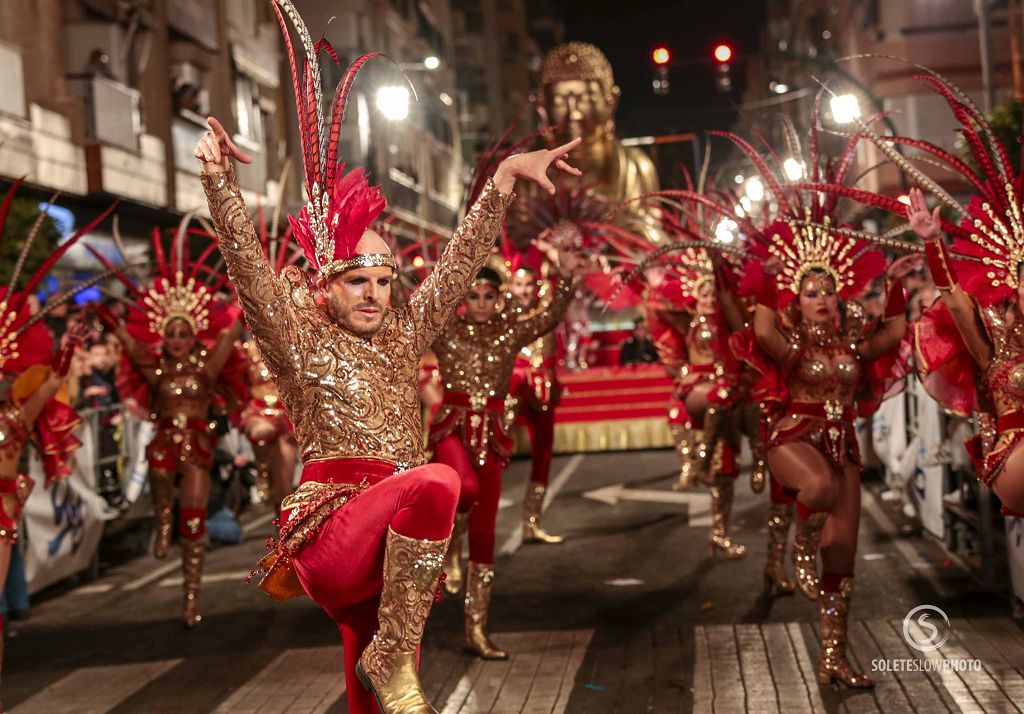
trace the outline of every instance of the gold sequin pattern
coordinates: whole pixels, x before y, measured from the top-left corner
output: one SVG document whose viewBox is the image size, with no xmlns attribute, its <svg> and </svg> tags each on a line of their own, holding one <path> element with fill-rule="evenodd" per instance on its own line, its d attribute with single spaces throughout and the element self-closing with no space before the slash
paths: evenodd
<svg viewBox="0 0 1024 714">
<path fill-rule="evenodd" d="M 307 276 L 295 266 L 286 267 L 280 276 L 275 275 L 260 244 L 238 188 L 233 171 L 201 175 L 222 252 L 249 325 L 294 426 L 302 461 L 373 456 L 380 459 L 412 466 L 424 463 L 418 383 L 418 361 L 454 311 L 489 254 L 512 196 L 504 196 L 491 180 L 454 234 L 433 271 L 401 309 L 387 311 L 381 329 L 370 338 L 359 337 L 338 326 L 315 304 Z"/>
</svg>

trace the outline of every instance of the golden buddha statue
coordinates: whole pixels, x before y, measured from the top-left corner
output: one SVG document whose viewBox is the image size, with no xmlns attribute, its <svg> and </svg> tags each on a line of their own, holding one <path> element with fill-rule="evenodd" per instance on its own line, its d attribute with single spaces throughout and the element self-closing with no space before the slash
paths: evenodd
<svg viewBox="0 0 1024 714">
<path fill-rule="evenodd" d="M 584 141 L 572 154 L 572 159 L 582 171 L 588 185 L 615 203 L 659 189 L 656 168 L 651 159 L 640 148 L 624 146 L 615 135 L 614 117 L 621 92 L 615 84 L 611 65 L 605 55 L 595 45 L 579 42 L 570 42 L 558 46 L 548 52 L 543 61 L 540 76 L 540 89 L 536 97 L 536 106 L 542 126 L 558 126 L 546 136 L 550 148 L 580 136 Z M 642 232 L 658 241 L 655 217 L 646 212 L 644 221 L 651 226 Z"/>
</svg>

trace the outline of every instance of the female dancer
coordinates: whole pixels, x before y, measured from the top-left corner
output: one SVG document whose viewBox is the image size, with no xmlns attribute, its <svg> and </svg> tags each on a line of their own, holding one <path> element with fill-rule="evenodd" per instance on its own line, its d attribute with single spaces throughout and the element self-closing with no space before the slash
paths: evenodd
<svg viewBox="0 0 1024 714">
<path fill-rule="evenodd" d="M 798 586 L 809 599 L 819 599 L 821 651 L 818 667 L 819 683 L 837 680 L 851 687 L 873 687 L 870 679 L 854 671 L 846 658 L 847 618 L 851 598 L 860 508 L 860 461 L 853 424 L 858 412 L 873 411 L 883 390 L 878 378 L 893 373 L 877 361 L 893 354 L 906 330 L 903 295 L 899 279 L 912 269 L 915 256 L 890 265 L 888 296 L 883 323 L 873 328 L 857 304 L 840 302 L 861 289 L 883 259 L 879 251 L 857 245 L 854 240 L 831 233 L 827 225 L 811 227 L 792 221 L 779 221 L 767 232 L 772 242 L 765 250 L 770 259 L 754 315 L 753 328 L 757 343 L 781 373 L 786 392 L 779 392 L 782 416 L 773 425 L 768 444 L 768 465 L 782 486 L 797 492 L 797 530 L 793 554 Z M 820 542 L 824 573 L 818 579 L 816 561 Z"/>
<path fill-rule="evenodd" d="M 225 382 L 222 370 L 234 353 L 234 341 L 242 331 L 236 308 L 215 302 L 214 290 L 199 280 L 203 259 L 186 266 L 184 222 L 174 241 L 174 266 L 167 264 L 158 229 L 152 233 L 158 272 L 150 288 L 145 291 L 123 280 L 137 299 L 124 326 L 106 307 L 97 307 L 97 314 L 106 329 L 113 331 L 124 345 L 123 394 L 134 394 L 139 404 L 148 405 L 158 430 L 147 448 L 148 472 L 156 525 L 156 535 L 153 552 L 157 559 L 166 557 L 171 540 L 175 485 L 179 490 L 179 535 L 181 539 L 184 597 L 183 622 L 190 629 L 201 621 L 198 600 L 205 549 L 205 524 L 214 433 L 209 417 L 216 384 Z M 244 386 L 234 391 L 244 394 Z"/>
<path fill-rule="evenodd" d="M 19 540 L 19 525 L 22 509 L 36 483 L 20 469 L 24 449 L 31 438 L 42 459 L 47 485 L 71 475 L 71 459 L 80 442 L 73 435 L 81 420 L 69 404 L 65 382 L 75 351 L 88 334 L 83 325 L 70 329 L 55 355 L 52 339 L 42 320 L 57 306 L 65 304 L 77 294 L 109 276 L 100 276 L 51 299 L 41 308 L 33 312 L 31 297 L 39 283 L 63 254 L 109 214 L 110 209 L 64 243 L 30 275 L 21 290 L 16 290 L 27 258 L 42 225 L 43 213 L 25 238 L 8 285 L 0 290 L 0 591 L 6 581 L 13 545 Z M 16 181 L 0 204 L 0 236 L 13 199 L 22 181 Z M 0 616 L 0 668 L 3 660 L 3 620 Z"/>
<path fill-rule="evenodd" d="M 524 317 L 523 310 L 512 296 L 501 297 L 502 278 L 492 268 L 481 269 L 465 298 L 465 313 L 451 318 L 431 348 L 437 356 L 445 392 L 443 401 L 431 427 L 430 442 L 434 450 L 434 461 L 453 467 L 461 476 L 462 490 L 457 509 L 455 529 L 446 562 L 447 588 L 458 592 L 461 563 L 461 535 L 468 526 L 470 559 L 466 576 L 465 613 L 465 648 L 485 659 L 506 659 L 508 654 L 492 643 L 486 629 L 494 570 L 494 541 L 502 470 L 509 460 L 512 444 L 504 425 L 505 403 L 518 351 L 555 327 L 561 320 L 574 294 L 572 274 L 579 266 L 579 258 L 573 251 L 561 250 L 553 260 L 561 272 L 552 302 L 547 309 Z"/>
</svg>

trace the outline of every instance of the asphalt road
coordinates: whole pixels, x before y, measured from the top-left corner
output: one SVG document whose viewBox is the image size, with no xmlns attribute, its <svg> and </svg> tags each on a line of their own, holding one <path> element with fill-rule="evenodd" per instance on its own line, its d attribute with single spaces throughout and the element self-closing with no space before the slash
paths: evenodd
<svg viewBox="0 0 1024 714">
<path fill-rule="evenodd" d="M 769 599 L 761 595 L 768 506 L 766 496 L 754 496 L 741 476 L 734 516 L 736 539 L 748 546 L 748 557 L 737 561 L 707 559 L 707 491 L 677 497 L 669 489 L 675 470 L 673 453 L 666 450 L 557 457 L 552 470 L 558 492 L 542 521 L 549 530 L 568 536 L 562 546 L 519 545 L 516 534 L 528 461 L 516 460 L 507 473 L 497 541 L 501 550 L 490 622 L 495 640 L 514 653 L 511 663 L 484 666 L 461 652 L 461 604 L 450 598 L 434 607 L 426 639 L 423 679 L 437 707 L 446 711 L 655 712 L 726 711 L 738 701 L 748 710 L 788 710 L 782 672 L 745 651 L 750 633 L 771 653 L 777 633 L 786 632 L 798 671 L 801 655 L 815 662 L 818 651 L 808 624 L 816 624 L 816 607 L 798 595 Z M 14 626 L 4 655 L 3 702 L 13 712 L 81 712 L 345 711 L 339 637 L 331 621 L 308 600 L 274 603 L 243 580 L 263 550 L 270 517 L 260 513 L 244 545 L 214 549 L 208 557 L 202 598 L 204 619 L 199 628 L 185 632 L 180 623 L 180 583 L 176 549 L 165 564 L 141 557 L 103 574 L 98 581 L 37 600 L 29 619 Z M 852 620 L 899 621 L 913 606 L 938 604 L 954 622 L 970 617 L 1012 628 L 1005 598 L 984 594 L 929 538 L 897 538 L 883 508 L 872 501 L 863 517 Z M 800 690 L 812 710 L 819 700 L 826 710 L 888 710 L 887 698 L 817 688 L 805 682 Z M 947 680 L 935 680 L 936 697 L 954 711 L 959 698 Z M 998 686 L 1024 673 L 1024 657 L 1012 659 Z M 736 681 L 720 675 L 735 660 Z M 890 684 L 907 693 L 911 686 L 893 678 Z"/>
</svg>

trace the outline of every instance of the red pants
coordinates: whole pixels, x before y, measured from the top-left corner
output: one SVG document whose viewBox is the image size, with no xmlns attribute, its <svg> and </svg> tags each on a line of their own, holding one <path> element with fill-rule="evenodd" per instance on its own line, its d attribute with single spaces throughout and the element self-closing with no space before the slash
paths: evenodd
<svg viewBox="0 0 1024 714">
<path fill-rule="evenodd" d="M 373 714 L 377 711 L 373 696 L 361 686 L 355 672 L 356 662 L 378 628 L 377 612 L 383 583 L 383 560 L 388 529 L 410 538 L 442 540 L 450 536 L 459 490 L 457 474 L 441 464 L 429 464 L 389 476 L 390 467 L 382 465 L 368 473 L 363 461 L 353 481 L 357 483 L 367 477 L 372 486 L 335 511 L 318 530 L 315 537 L 291 558 L 302 588 L 337 622 L 343 640 L 347 696 L 352 714 Z M 341 474 L 335 480 L 352 483 Z"/>
<path fill-rule="evenodd" d="M 546 410 L 536 409 L 528 407 L 523 411 L 523 420 L 528 432 L 531 445 L 531 482 L 547 486 L 549 482 L 550 470 L 553 454 L 555 423 L 555 408 L 550 404 Z"/>
<path fill-rule="evenodd" d="M 489 451 L 484 465 L 474 469 L 469 453 L 459 437 L 455 435 L 448 435 L 434 446 L 434 461 L 452 468 L 459 474 L 463 492 L 459 498 L 458 511 L 463 513 L 472 508 L 468 525 L 470 561 L 492 565 L 494 561 L 496 521 L 501 490 L 503 463 L 500 457 Z"/>
</svg>

